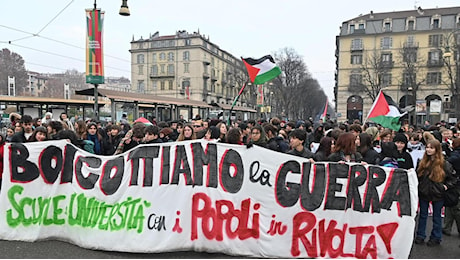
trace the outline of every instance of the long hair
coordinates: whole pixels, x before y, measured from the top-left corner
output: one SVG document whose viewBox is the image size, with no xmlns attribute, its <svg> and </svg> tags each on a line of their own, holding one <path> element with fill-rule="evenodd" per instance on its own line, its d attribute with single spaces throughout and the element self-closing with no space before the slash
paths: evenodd
<svg viewBox="0 0 460 260">
<path fill-rule="evenodd" d="M 226 138 L 224 133 L 220 132 L 221 130 L 222 125 L 224 125 L 226 128 L 228 133 L 228 129 L 229 130 L 227 126 L 224 122 L 219 122 L 216 126 L 219 130 L 219 137 L 223 143 L 224 141 L 225 143 L 225 138 Z"/>
<path fill-rule="evenodd" d="M 75 127 L 75 131 L 77 135 L 78 138 L 82 138 L 83 134 L 85 134 L 87 129 L 86 123 L 82 120 L 77 121 L 77 126 Z"/>
<path fill-rule="evenodd" d="M 335 146 L 333 152 L 337 152 L 341 151 L 346 155 L 350 155 L 355 153 L 356 151 L 356 146 L 355 142 L 356 138 L 354 134 L 350 132 L 346 132 L 341 134 L 338 138 Z"/>
<path fill-rule="evenodd" d="M 357 148 L 360 153 L 364 156 L 364 155 L 369 149 L 373 149 L 372 145 L 373 137 L 369 134 L 366 132 L 362 132 L 364 133 L 360 133 L 359 136 L 360 146 Z"/>
<path fill-rule="evenodd" d="M 320 151 L 324 152 L 324 154 L 327 158 L 331 153 L 331 146 L 334 141 L 335 143 L 335 139 L 331 137 L 326 136 L 321 139 L 321 140 L 318 148 L 316 152 L 317 153 Z"/>
<path fill-rule="evenodd" d="M 196 138 L 196 134 L 194 130 L 194 127 L 190 124 L 186 124 L 183 128 L 178 137 L 177 140 L 178 141 L 191 140 L 195 140 Z M 184 134 L 185 127 L 186 128 L 187 128 L 191 129 L 192 133 L 191 137 L 190 138 L 186 138 Z"/>
<path fill-rule="evenodd" d="M 426 150 L 421 160 L 417 169 L 417 173 L 419 177 L 423 176 L 426 171 L 430 172 L 429 173 L 429 177 L 432 181 L 437 182 L 443 182 L 445 178 L 444 165 L 444 157 L 442 153 L 441 143 L 436 139 L 431 139 L 427 141 L 427 146 L 425 147 L 430 147 L 435 149 L 435 153 L 432 155 L 427 155 Z"/>
<path fill-rule="evenodd" d="M 32 134 L 27 141 L 28 142 L 34 142 L 39 141 L 36 139 L 36 135 L 39 131 L 40 132 L 44 134 L 46 138 L 45 137 L 45 141 L 48 140 L 48 132 L 46 128 L 42 126 L 39 126 L 35 128 Z"/>
</svg>

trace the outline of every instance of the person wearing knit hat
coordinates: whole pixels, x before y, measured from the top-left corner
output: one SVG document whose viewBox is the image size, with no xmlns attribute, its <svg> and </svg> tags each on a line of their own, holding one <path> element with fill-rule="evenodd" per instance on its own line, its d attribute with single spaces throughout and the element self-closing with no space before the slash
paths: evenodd
<svg viewBox="0 0 460 260">
<path fill-rule="evenodd" d="M 407 146 L 408 140 L 407 136 L 403 133 L 396 133 L 396 134 L 393 139 L 393 141 L 395 144 L 397 148 L 397 156 L 396 158 L 398 162 L 398 166 L 399 168 L 408 169 L 414 168 L 412 157 L 407 150 Z"/>
</svg>

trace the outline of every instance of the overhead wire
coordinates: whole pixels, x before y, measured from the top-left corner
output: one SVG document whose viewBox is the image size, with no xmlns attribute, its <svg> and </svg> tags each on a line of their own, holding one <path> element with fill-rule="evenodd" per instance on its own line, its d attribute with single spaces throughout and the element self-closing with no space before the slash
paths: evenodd
<svg viewBox="0 0 460 260">
<path fill-rule="evenodd" d="M 74 2 L 74 0 L 72 0 L 59 12 L 58 13 L 58 14 L 51 19 L 43 28 L 36 33 L 38 35 L 50 24 L 66 9 L 67 9 L 68 6 Z"/>
<path fill-rule="evenodd" d="M 16 46 L 22 48 L 28 49 L 39 52 L 43 53 L 60 57 L 68 59 L 75 61 L 83 62 L 87 62 L 85 60 L 77 58 L 64 55 L 57 53 L 47 51 L 34 48 L 21 45 L 17 44 L 11 43 L 11 45 Z M 119 68 L 108 66 L 104 66 L 107 68 L 125 72 L 129 72 L 131 71 L 121 69 Z"/>
<path fill-rule="evenodd" d="M 36 33 L 30 32 L 16 28 L 4 25 L 0 25 L 0 27 L 19 32 L 26 34 L 30 34 L 27 36 L 13 40 L 5 41 L 0 41 L 0 43 L 7 43 L 15 46 L 32 50 L 48 54 L 78 61 L 85 62 L 84 60 L 55 53 L 21 45 L 12 43 L 22 40 L 30 38 L 37 37 L 72 47 L 80 49 L 85 50 L 85 48 L 58 40 L 48 37 L 39 34 L 50 25 L 58 16 L 74 2 L 74 0 L 72 0 L 61 10 L 44 26 Z M 126 62 L 131 63 L 131 61 L 121 58 L 107 54 L 104 56 Z M 130 72 L 130 71 L 117 68 L 109 66 L 104 66 L 119 71 Z M 49 67 L 51 66 L 42 65 L 41 66 Z M 31 64 L 33 63 L 27 62 Z"/>
</svg>

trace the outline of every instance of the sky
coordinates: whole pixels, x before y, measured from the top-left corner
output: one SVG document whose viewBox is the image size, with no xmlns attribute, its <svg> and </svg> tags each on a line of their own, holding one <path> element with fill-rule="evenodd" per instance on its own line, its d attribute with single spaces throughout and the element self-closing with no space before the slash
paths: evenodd
<svg viewBox="0 0 460 260">
<path fill-rule="evenodd" d="M 371 10 L 375 13 L 397 11 L 412 10 L 421 5 L 423 9 L 460 6 L 459 0 L 388 0 L 384 1 L 364 0 L 343 1 L 335 0 L 310 1 L 304 0 L 234 0 L 230 1 L 208 0 L 163 0 L 127 0 L 131 16 L 120 16 L 118 13 L 122 0 L 97 0 L 97 7 L 105 12 L 103 39 L 105 76 L 123 76 L 130 79 L 130 41 L 148 37 L 158 31 L 161 35 L 173 35 L 179 30 L 185 30 L 191 33 L 198 31 L 224 50 L 237 57 L 248 57 L 257 58 L 280 51 L 285 48 L 291 48 L 302 57 L 310 73 L 319 83 L 332 103 L 333 94 L 335 63 L 335 40 L 342 22 L 363 15 L 368 14 Z M 81 72 L 85 72 L 85 48 L 86 26 L 85 9 L 94 7 L 94 0 L 16 0 L 2 2 L 2 14 L 0 18 L 0 48 L 7 48 L 23 57 L 27 70 L 43 73 L 59 73 L 71 69 L 75 69 Z"/>
</svg>

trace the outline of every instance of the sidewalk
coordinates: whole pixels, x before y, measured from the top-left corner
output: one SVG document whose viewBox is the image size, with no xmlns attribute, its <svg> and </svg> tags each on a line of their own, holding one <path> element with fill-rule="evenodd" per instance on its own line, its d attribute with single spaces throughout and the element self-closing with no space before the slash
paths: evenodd
<svg viewBox="0 0 460 260">
<path fill-rule="evenodd" d="M 458 259 L 460 255 L 460 238 L 455 221 L 452 228 L 452 232 L 451 236 L 447 236 L 443 234 L 441 246 L 432 247 L 428 247 L 426 244 L 422 245 L 413 244 L 409 259 Z M 427 223 L 427 237 L 431 233 L 432 223 L 432 219 L 433 218 L 429 217 Z"/>
</svg>

